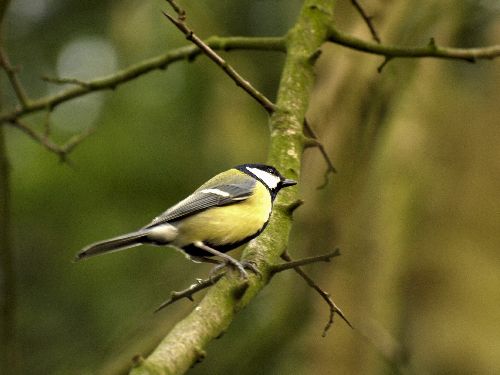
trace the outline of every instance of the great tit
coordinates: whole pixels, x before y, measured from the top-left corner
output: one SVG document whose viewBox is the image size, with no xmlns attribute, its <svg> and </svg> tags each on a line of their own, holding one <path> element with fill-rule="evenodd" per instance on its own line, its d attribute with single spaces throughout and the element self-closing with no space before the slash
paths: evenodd
<svg viewBox="0 0 500 375">
<path fill-rule="evenodd" d="M 282 188 L 295 185 L 296 181 L 283 177 L 274 167 L 262 164 L 242 164 L 215 176 L 199 187 L 196 191 L 155 218 L 151 223 L 136 231 L 87 246 L 77 254 L 76 260 L 145 244 L 161 246 L 169 245 L 182 250 L 191 260 L 222 264 L 230 264 L 236 267 L 244 277 L 248 276 L 240 263 L 225 253 L 250 241 L 262 233 L 269 221 L 276 195 Z M 223 262 L 214 260 L 212 256 L 219 256 Z"/>
</svg>

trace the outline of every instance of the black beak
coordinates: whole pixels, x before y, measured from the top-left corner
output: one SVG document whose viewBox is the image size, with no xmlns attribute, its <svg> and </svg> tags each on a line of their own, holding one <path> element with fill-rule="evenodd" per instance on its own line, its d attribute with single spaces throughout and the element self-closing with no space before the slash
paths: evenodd
<svg viewBox="0 0 500 375">
<path fill-rule="evenodd" d="M 281 186 L 282 188 L 295 185 L 297 184 L 297 181 L 290 179 L 285 179 L 281 181 Z"/>
</svg>

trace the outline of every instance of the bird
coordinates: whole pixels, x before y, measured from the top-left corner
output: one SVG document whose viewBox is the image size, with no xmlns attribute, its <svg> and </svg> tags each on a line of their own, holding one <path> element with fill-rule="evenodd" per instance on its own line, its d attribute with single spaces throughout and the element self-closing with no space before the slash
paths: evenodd
<svg viewBox="0 0 500 375">
<path fill-rule="evenodd" d="M 238 165 L 211 178 L 191 194 L 156 217 L 147 225 L 135 231 L 116 237 L 88 245 L 75 256 L 76 261 L 102 254 L 109 253 L 141 245 L 171 246 L 184 252 L 188 258 L 196 262 L 205 262 L 218 264 L 216 268 L 228 265 L 236 268 L 244 278 L 248 277 L 244 267 L 254 269 L 251 265 L 241 263 L 226 253 L 247 243 L 261 234 L 267 226 L 272 212 L 274 201 L 280 189 L 298 184 L 295 180 L 286 178 L 273 166 L 256 163 Z"/>
</svg>

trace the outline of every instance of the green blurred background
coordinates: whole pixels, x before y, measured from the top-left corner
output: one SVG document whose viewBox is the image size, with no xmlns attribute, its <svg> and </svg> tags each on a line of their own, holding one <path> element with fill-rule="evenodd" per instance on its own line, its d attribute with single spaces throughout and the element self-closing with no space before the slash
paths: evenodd
<svg viewBox="0 0 500 375">
<path fill-rule="evenodd" d="M 326 44 L 317 65 L 318 77 L 307 116 L 339 170 L 324 190 L 315 189 L 322 184 L 325 164 L 317 150 L 306 150 L 299 193 L 306 203 L 297 212 L 289 252 L 295 257 L 318 254 L 340 246 L 343 255 L 331 263 L 309 266 L 308 271 L 329 291 L 357 329 L 351 330 L 338 319 L 325 338 L 320 337 L 328 316 L 327 305 L 292 272 L 279 275 L 235 320 L 225 336 L 209 345 L 207 359 L 190 371 L 194 374 L 492 374 L 500 372 L 500 66 L 497 60 L 472 64 L 456 61 L 398 59 L 390 62 L 379 75 L 376 69 L 383 59 Z M 21 374 L 114 374 L 124 369 L 134 355 L 147 353 L 172 326 L 196 305 L 184 300 L 157 314 L 151 313 L 169 294 L 208 274 L 210 266 L 191 263 L 173 250 L 144 247 L 75 264 L 70 261 L 83 245 L 139 227 L 214 174 L 242 162 L 265 161 L 268 147 L 267 114 L 205 58 L 178 63 L 107 92 L 95 94 L 62 105 L 50 116 L 54 138 L 60 141 L 90 126 L 98 131 L 75 150 L 67 166 L 15 129 L 7 128 L 7 146 L 12 168 L 12 219 L 17 281 L 17 328 Z M 188 42 L 163 18 L 164 1 L 112 1 L 12 0 L 6 23 L 6 43 L 12 62 L 22 67 L 20 77 L 34 99 L 62 88 L 39 80 L 42 75 L 87 79 L 107 74 Z M 500 2 L 493 0 L 364 1 L 384 42 L 424 46 L 433 36 L 438 44 L 467 47 L 500 43 Z M 301 1 L 300 0 L 183 1 L 190 24 L 199 35 L 282 35 L 295 23 Z M 222 54 L 253 84 L 274 100 L 284 56 L 277 52 L 233 52 Z M 349 1 L 338 1 L 336 19 L 340 28 L 367 39 L 371 38 Z M 2 78 L 3 109 L 16 104 L 6 80 Z M 46 115 L 36 114 L 27 119 L 41 128 Z"/>
</svg>

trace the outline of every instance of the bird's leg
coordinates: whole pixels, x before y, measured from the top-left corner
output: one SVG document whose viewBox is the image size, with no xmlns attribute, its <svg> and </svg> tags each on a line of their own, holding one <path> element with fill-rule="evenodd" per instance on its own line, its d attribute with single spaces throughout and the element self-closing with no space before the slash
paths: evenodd
<svg viewBox="0 0 500 375">
<path fill-rule="evenodd" d="M 214 283 L 217 275 L 220 270 L 226 266 L 226 263 L 222 261 L 215 259 L 207 257 L 199 256 L 189 256 L 190 259 L 196 262 L 201 262 L 213 264 L 217 265 L 210 270 L 208 278 Z"/>
<path fill-rule="evenodd" d="M 216 250 L 206 245 L 203 242 L 199 241 L 194 243 L 195 246 L 211 254 L 219 257 L 223 259 L 224 265 L 231 265 L 239 271 L 241 276 L 245 279 L 247 279 L 248 275 L 244 268 L 242 264 L 230 256 L 226 254 Z M 220 264 L 214 268 L 218 271 Z M 203 258 L 206 259 L 208 258 Z"/>
<path fill-rule="evenodd" d="M 215 259 L 201 256 L 197 256 L 189 255 L 188 257 L 194 262 L 201 262 L 215 264 L 220 265 L 221 263 L 221 262 Z"/>
</svg>

